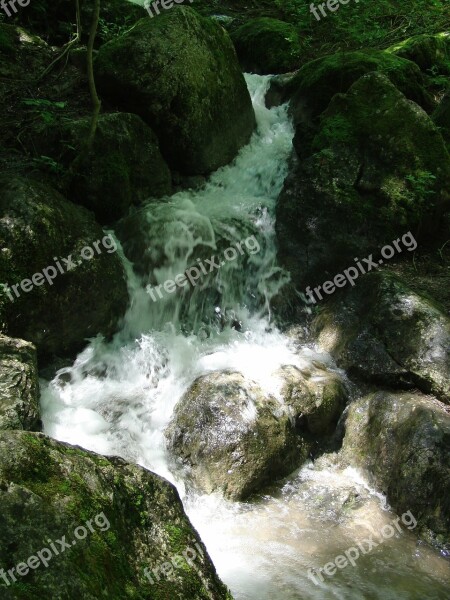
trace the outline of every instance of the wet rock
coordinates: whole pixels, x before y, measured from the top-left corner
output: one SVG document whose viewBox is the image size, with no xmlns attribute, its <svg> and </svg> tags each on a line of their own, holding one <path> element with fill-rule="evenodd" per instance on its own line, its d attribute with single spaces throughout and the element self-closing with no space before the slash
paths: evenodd
<svg viewBox="0 0 450 600">
<path fill-rule="evenodd" d="M 68 598 L 96 599 L 103 596 L 110 598 L 163 598 L 209 600 L 229 600 L 231 596 L 218 577 L 205 548 L 184 512 L 179 496 L 175 488 L 165 480 L 141 467 L 130 464 L 119 458 L 103 456 L 52 440 L 43 434 L 4 430 L 0 435 L 0 563 L 4 569 L 18 568 L 13 573 L 18 581 L 2 586 L 2 598 L 9 600 L 40 597 L 61 600 Z M 48 559 L 46 567 L 42 562 L 31 569 L 18 565 L 32 556 L 36 558 L 45 546 L 48 552 L 41 554 Z M 186 553 L 193 560 L 187 564 L 182 554 L 188 547 L 195 551 Z M 181 557 L 176 569 L 171 562 L 176 556 Z M 162 566 L 167 564 L 168 576 L 163 574 Z M 68 547 L 64 547 L 56 540 L 66 540 Z M 64 549 L 57 555 L 53 552 L 52 543 L 57 550 Z M 157 576 L 151 572 L 158 568 Z"/>
<path fill-rule="evenodd" d="M 4 178 L 0 182 L 0 283 L 10 286 L 9 290 L 2 288 L 0 294 L 0 325 L 3 333 L 30 341 L 36 345 L 40 358 L 50 358 L 54 355 L 65 356 L 82 348 L 87 337 L 94 336 L 100 332 L 108 336 L 115 331 L 118 318 L 123 315 L 127 305 L 128 297 L 123 268 L 117 254 L 114 240 L 105 234 L 95 221 L 91 212 L 66 200 L 53 189 L 43 184 L 20 178 Z M 47 279 L 41 272 L 49 267 L 53 267 Z M 40 272 L 34 283 L 31 278 Z M 23 284 L 25 291 L 20 285 L 23 280 L 29 280 Z M 15 290 L 10 287 L 20 284 Z M 97 249 L 92 245 L 98 241 Z"/>
<path fill-rule="evenodd" d="M 290 409 L 298 431 L 302 431 L 318 438 L 328 436 L 334 432 L 337 422 L 345 407 L 347 399 L 347 393 L 341 377 L 335 373 L 328 370 L 320 363 L 306 368 L 300 369 L 291 365 L 284 366 L 274 374 L 282 380 L 281 396 Z"/>
<path fill-rule="evenodd" d="M 0 335 L 0 430 L 9 429 L 36 431 L 40 429 L 39 391 L 36 350 L 32 344 L 23 340 L 15 339 Z"/>
<path fill-rule="evenodd" d="M 213 20 L 201 17 L 190 7 L 177 6 L 153 19 L 147 18 L 141 20 L 129 31 L 101 47 L 96 60 L 96 77 L 99 90 L 103 97 L 121 109 L 139 114 L 152 128 L 158 136 L 162 153 L 171 168 L 185 175 L 207 174 L 230 162 L 242 146 L 248 142 L 255 126 L 255 118 L 249 94 L 230 39 L 224 29 Z"/>
<path fill-rule="evenodd" d="M 231 499 L 244 499 L 264 486 L 291 472 L 305 461 L 311 452 L 332 433 L 337 420 L 345 405 L 346 394 L 341 382 L 325 370 L 315 369 L 303 372 L 293 366 L 286 366 L 274 374 L 274 380 L 278 382 L 281 401 L 263 390 L 258 384 L 247 380 L 238 372 L 218 372 L 200 377 L 192 385 L 177 405 L 173 418 L 166 431 L 169 447 L 187 468 L 192 481 L 207 492 L 220 491 Z"/>
<path fill-rule="evenodd" d="M 293 143 L 304 158 L 288 177 L 278 201 L 276 225 L 280 257 L 293 276 L 293 281 L 300 289 L 321 284 L 355 263 L 353 258 L 377 254 L 382 247 L 410 231 L 417 235 L 417 242 L 446 236 L 443 217 L 450 207 L 450 158 L 440 133 L 428 115 L 416 104 L 406 99 L 383 74 L 371 73 L 358 80 L 345 95 L 336 95 L 323 115 L 318 130 L 310 135 L 296 139 Z"/>
<path fill-rule="evenodd" d="M 244 71 L 263 74 L 285 73 L 298 68 L 300 59 L 300 41 L 296 27 L 290 23 L 266 17 L 260 17 L 247 21 L 232 32 L 231 37 L 235 46 L 237 54 Z"/>
<path fill-rule="evenodd" d="M 445 406 L 431 397 L 416 393 L 395 393 L 380 391 L 364 397 L 350 405 L 345 424 L 346 431 L 341 456 L 345 462 L 365 470 L 374 485 L 387 494 L 387 500 L 399 515 L 410 510 L 418 522 L 422 533 L 429 541 L 449 550 L 450 520 L 450 503 L 448 493 L 450 481 L 450 415 Z"/>
<path fill-rule="evenodd" d="M 405 388 L 417 387 L 426 393 L 433 393 L 446 403 L 450 403 L 450 319 L 434 301 L 409 289 L 405 283 L 391 274 L 380 272 L 362 277 L 353 288 L 346 290 L 343 295 L 326 305 L 311 326 L 322 349 L 331 353 L 339 366 L 348 371 L 350 375 L 367 381 Z"/>
</svg>

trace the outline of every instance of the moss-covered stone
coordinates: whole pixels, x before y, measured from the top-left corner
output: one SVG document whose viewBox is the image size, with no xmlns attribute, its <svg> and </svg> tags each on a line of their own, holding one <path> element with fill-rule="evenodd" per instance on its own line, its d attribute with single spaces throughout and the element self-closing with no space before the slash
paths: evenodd
<svg viewBox="0 0 450 600">
<path fill-rule="evenodd" d="M 163 156 L 172 168 L 188 175 L 206 174 L 231 161 L 241 147 L 248 142 L 255 125 L 255 119 L 250 97 L 231 42 L 226 32 L 213 20 L 201 17 L 192 8 L 177 6 L 153 19 L 147 18 L 140 20 L 130 31 L 101 47 L 96 60 L 96 74 L 99 90 L 103 97 L 122 109 L 139 114 L 156 132 Z"/>
<path fill-rule="evenodd" d="M 437 34 L 426 34 L 414 36 L 387 49 L 388 52 L 416 63 L 423 72 L 430 72 L 433 70 L 446 74 L 450 74 L 450 33 L 445 32 Z"/>
<path fill-rule="evenodd" d="M 410 230 L 416 235 L 419 242 L 446 237 L 444 215 L 448 213 L 450 202 L 450 159 L 441 134 L 427 114 L 416 104 L 406 99 L 385 76 L 379 73 L 371 73 L 358 80 L 345 95 L 336 95 L 322 116 L 318 130 L 305 138 L 301 163 L 288 177 L 277 204 L 277 231 L 281 258 L 292 273 L 296 284 L 302 286 L 321 284 L 354 263 L 354 258 L 372 254 Z M 302 140 L 299 135 L 296 146 L 302 146 Z"/>
<path fill-rule="evenodd" d="M 393 393 L 381 391 L 361 398 L 350 405 L 345 424 L 345 435 L 341 457 L 349 464 L 365 471 L 373 485 L 386 494 L 389 503 L 400 516 L 410 510 L 418 523 L 417 532 L 430 542 L 449 552 L 450 520 L 450 501 L 448 493 L 450 482 L 450 416 L 443 405 L 434 399 L 417 393 Z"/>
<path fill-rule="evenodd" d="M 111 113 L 100 116 L 92 150 L 84 160 L 78 172 L 74 174 L 68 185 L 67 195 L 73 202 L 81 204 L 93 211 L 99 223 L 110 223 L 126 215 L 130 207 L 152 197 L 157 198 L 170 193 L 172 189 L 170 172 L 159 150 L 158 140 L 153 132 L 137 115 L 126 113 Z M 41 154 L 51 157 L 67 166 L 72 162 L 87 138 L 90 125 L 90 117 L 74 121 L 64 121 L 56 127 L 52 127 L 43 131 L 41 139 L 36 142 Z"/>
<path fill-rule="evenodd" d="M 244 71 L 264 74 L 285 73 L 299 67 L 301 50 L 299 36 L 295 27 L 291 24 L 275 19 L 264 17 L 249 20 L 232 32 L 231 36 Z"/>
<path fill-rule="evenodd" d="M 171 484 L 151 472 L 117 458 L 108 458 L 52 440 L 41 434 L 12 431 L 0 433 L 0 565 L 7 570 L 35 555 L 43 548 L 61 550 L 62 546 L 57 541 L 64 537 L 69 546 L 57 555 L 51 550 L 47 568 L 43 564 L 21 576 L 15 573 L 16 581 L 7 586 L 3 578 L 0 582 L 1 596 L 6 600 L 33 600 L 38 597 L 55 599 L 80 598 L 91 600 L 106 597 L 116 600 L 160 600 L 166 598 L 204 600 L 227 600 L 228 590 L 219 580 L 205 548 L 185 514 L 177 492 Z M 174 568 L 170 578 L 164 576 L 160 569 L 157 576 L 151 572 L 187 548 L 193 548 L 197 555 L 191 565 L 184 564 L 182 568 Z M 147 568 L 152 583 L 144 572 Z M 77 530 L 83 526 L 87 533 Z"/>
<path fill-rule="evenodd" d="M 123 269 L 110 237 L 103 243 L 105 234 L 95 221 L 91 212 L 66 200 L 49 186 L 29 180 L 3 177 L 0 182 L 0 242 L 2 249 L 0 256 L 0 282 L 9 286 L 16 285 L 49 267 L 53 267 L 51 285 L 42 275 L 34 286 L 31 281 L 24 286 L 28 293 L 20 287 L 9 291 L 0 289 L 0 325 L 3 333 L 31 341 L 35 344 L 41 358 L 56 355 L 66 355 L 82 348 L 86 338 L 101 333 L 108 335 L 115 331 L 118 318 L 125 312 L 128 298 Z M 70 254 L 73 264 L 63 262 Z M 85 247 L 92 249 L 81 254 Z M 98 250 L 92 245 L 98 241 Z M 57 260 L 61 266 L 62 274 L 57 264 Z"/>
<path fill-rule="evenodd" d="M 418 66 L 414 63 L 384 51 L 364 50 L 365 51 L 342 52 L 320 58 L 307 63 L 299 71 L 286 88 L 286 96 L 292 97 L 292 106 L 295 117 L 300 112 L 305 111 L 315 117 L 324 111 L 335 94 L 347 92 L 351 85 L 364 75 L 371 72 L 378 72 L 386 75 L 389 79 L 407 98 L 416 102 L 427 110 L 432 110 L 433 102 L 423 89 L 423 78 Z"/>
<path fill-rule="evenodd" d="M 313 322 L 312 328 L 322 349 L 331 353 L 339 366 L 347 370 L 350 375 L 366 381 L 407 389 L 415 387 L 427 393 L 432 393 L 450 405 L 450 320 L 440 308 L 431 300 L 410 290 L 403 281 L 387 272 L 369 273 L 357 281 L 357 285 L 346 290 L 344 294 L 325 306 Z"/>
<path fill-rule="evenodd" d="M 33 431 L 40 429 L 39 391 L 36 350 L 32 344 L 23 340 L 13 339 L 0 335 L 0 429 L 21 429 Z"/>
</svg>

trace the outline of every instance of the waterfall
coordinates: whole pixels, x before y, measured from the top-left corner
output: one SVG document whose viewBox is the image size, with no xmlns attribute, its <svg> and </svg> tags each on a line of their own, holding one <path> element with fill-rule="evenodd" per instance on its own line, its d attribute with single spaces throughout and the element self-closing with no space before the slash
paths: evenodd
<svg viewBox="0 0 450 600">
<path fill-rule="evenodd" d="M 205 185 L 196 191 L 182 191 L 163 201 L 148 203 L 131 217 L 138 234 L 118 248 L 128 277 L 130 305 L 117 334 L 109 343 L 99 336 L 91 340 L 70 367 L 60 369 L 52 381 L 42 381 L 42 403 L 44 432 L 53 437 L 106 455 L 118 455 L 162 475 L 177 486 L 187 512 L 202 537 L 223 581 L 229 586 L 237 600 L 329 598 L 398 598 L 409 589 L 417 590 L 418 598 L 437 598 L 440 583 L 434 577 L 445 569 L 432 553 L 423 548 L 418 562 L 414 536 L 407 532 L 388 543 L 378 555 L 378 571 L 368 570 L 368 557 L 317 587 L 307 575 L 307 570 L 333 560 L 342 545 L 350 547 L 357 530 L 355 522 L 363 517 L 375 530 L 389 520 L 391 514 L 383 499 L 352 469 L 341 472 L 332 464 L 306 465 L 282 484 L 255 502 L 232 503 L 215 494 L 210 496 L 188 489 L 179 474 L 172 471 L 163 434 L 178 400 L 198 376 L 218 369 L 236 369 L 272 393 L 275 385 L 269 374 L 285 363 L 302 366 L 317 359 L 332 367 L 332 360 L 308 346 L 299 351 L 271 322 L 270 300 L 290 277 L 277 263 L 274 227 L 275 202 L 287 173 L 293 130 L 286 105 L 267 110 L 263 100 L 271 78 L 249 74 L 247 81 L 256 113 L 258 127 L 249 144 L 243 148 L 234 162 L 213 174 Z M 198 277 L 192 285 L 178 286 L 154 300 L 150 292 L 206 261 L 220 256 L 220 267 Z M 249 248 L 243 244 L 235 259 L 222 260 L 227 249 L 252 238 L 258 242 Z M 360 497 L 366 501 L 347 510 L 347 499 Z"/>
</svg>

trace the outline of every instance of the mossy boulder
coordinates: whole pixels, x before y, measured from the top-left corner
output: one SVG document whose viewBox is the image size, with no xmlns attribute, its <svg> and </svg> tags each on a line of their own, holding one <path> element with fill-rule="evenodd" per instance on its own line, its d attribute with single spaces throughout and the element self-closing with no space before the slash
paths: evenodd
<svg viewBox="0 0 450 600">
<path fill-rule="evenodd" d="M 345 422 L 345 434 L 341 456 L 347 464 L 364 470 L 372 484 L 387 495 L 387 501 L 400 516 L 410 510 L 418 524 L 417 533 L 449 553 L 450 519 L 450 499 L 448 493 L 450 482 L 450 415 L 444 406 L 433 398 L 419 393 L 398 393 L 378 391 L 351 403 Z"/>
<path fill-rule="evenodd" d="M 200 377 L 195 381 L 176 406 L 173 418 L 166 431 L 166 435 L 170 449 L 187 469 L 189 478 L 195 485 L 208 492 L 220 491 L 232 499 L 243 499 L 291 472 L 305 461 L 310 453 L 332 433 L 345 405 L 346 395 L 341 381 L 324 369 L 316 369 L 314 375 L 309 371 L 304 373 L 296 367 L 287 365 L 273 375 L 279 390 L 278 398 L 263 391 L 257 383 L 246 380 L 242 374 L 235 372 L 216 372 Z"/>
<path fill-rule="evenodd" d="M 87 338 L 99 334 L 110 335 L 115 331 L 118 318 L 123 315 L 127 305 L 128 297 L 124 273 L 113 238 L 105 234 L 95 220 L 91 212 L 66 200 L 57 192 L 44 184 L 20 178 L 2 177 L 0 182 L 0 281 L 11 288 L 0 290 L 0 326 L 3 333 L 30 341 L 36 345 L 41 358 L 57 355 L 68 355 L 82 348 Z M 53 267 L 47 279 L 41 272 L 49 267 Z M 32 276 L 41 273 L 33 283 Z M 19 284 L 15 291 L 11 287 Z"/>
<path fill-rule="evenodd" d="M 201 17 L 192 8 L 177 6 L 153 19 L 147 18 L 140 20 L 130 31 L 100 47 L 95 65 L 96 77 L 99 90 L 104 99 L 123 110 L 133 112 L 141 116 L 157 134 L 162 153 L 171 168 L 187 175 L 206 174 L 230 162 L 242 146 L 248 142 L 255 126 L 255 118 L 250 96 L 231 41 L 227 33 L 213 20 Z"/>
<path fill-rule="evenodd" d="M 109 113 L 100 116 L 92 150 L 68 184 L 67 197 L 74 202 L 82 204 L 93 211 L 98 221 L 104 224 L 112 223 L 127 214 L 131 206 L 151 197 L 157 198 L 172 192 L 170 171 L 160 152 L 157 138 L 153 131 L 136 114 L 122 113 Z M 89 117 L 84 119 L 63 122 L 57 128 L 53 127 L 44 131 L 37 143 L 41 154 L 51 157 L 67 166 L 74 160 L 88 136 L 90 121 Z"/>
<path fill-rule="evenodd" d="M 32 431 L 39 430 L 41 426 L 39 404 L 39 390 L 36 349 L 32 344 L 23 340 L 15 339 L 0 335 L 0 430 L 9 429 L 22 429 Z"/>
<path fill-rule="evenodd" d="M 229 600 L 231 596 L 218 577 L 205 548 L 184 512 L 179 496 L 175 488 L 165 480 L 141 467 L 130 464 L 119 458 L 106 457 L 55 441 L 42 434 L 16 431 L 2 431 L 0 436 L 0 564 L 5 571 L 12 569 L 16 582 L 7 574 L 8 586 L 2 577 L 0 587 L 3 600 L 33 600 L 40 597 L 61 600 L 72 598 L 95 600 L 101 598 L 146 600 L 168 598 L 179 600 Z M 32 568 L 19 565 L 33 556 Z M 185 553 L 192 562 L 184 561 L 183 554 L 188 547 L 193 551 Z M 172 561 L 176 556 L 181 559 L 174 568 Z M 167 574 L 163 575 L 162 566 L 167 563 Z M 151 573 L 153 569 L 159 569 L 157 575 Z"/>
<path fill-rule="evenodd" d="M 416 104 L 410 101 L 381 73 L 371 73 L 358 80 L 345 95 L 336 94 L 321 118 L 318 130 L 309 130 L 309 141 L 305 138 L 301 161 L 289 175 L 277 203 L 277 231 L 280 258 L 291 272 L 295 283 L 302 287 L 321 284 L 354 263 L 354 258 L 373 254 L 378 257 L 381 248 L 410 231 L 414 233 L 418 242 L 446 237 L 444 215 L 448 213 L 450 202 L 450 157 L 441 134 L 428 115 Z M 299 136 L 296 147 L 303 145 Z"/>
<path fill-rule="evenodd" d="M 372 72 L 382 73 L 409 99 L 417 103 L 427 110 L 431 110 L 433 106 L 432 101 L 423 88 L 424 83 L 422 74 L 418 66 L 414 63 L 384 51 L 370 50 L 342 52 L 316 59 L 304 65 L 286 88 L 286 96 L 291 98 L 292 109 L 296 120 L 300 120 L 301 116 L 305 114 L 314 118 L 321 114 L 326 108 L 335 94 L 347 92 L 352 85 L 365 74 Z"/>
<path fill-rule="evenodd" d="M 387 49 L 387 51 L 400 57 L 411 61 L 417 64 L 423 72 L 430 72 L 433 68 L 439 72 L 446 74 L 450 74 L 450 33 L 444 32 L 437 34 L 426 34 L 414 36 Z"/>
<path fill-rule="evenodd" d="M 432 393 L 450 405 L 450 320 L 439 306 L 427 297 L 414 292 L 399 278 L 387 272 L 369 273 L 357 281 L 354 287 L 348 287 L 341 296 L 324 306 L 313 322 L 312 327 L 320 347 L 331 354 L 339 366 L 358 379 L 406 389 L 416 387 L 426 393 Z"/>
<path fill-rule="evenodd" d="M 274 74 L 285 73 L 299 67 L 301 48 L 298 32 L 292 24 L 266 17 L 261 17 L 254 19 L 250 19 L 231 33 L 231 37 L 235 46 L 237 54 L 244 71 L 262 74 Z"/>
</svg>

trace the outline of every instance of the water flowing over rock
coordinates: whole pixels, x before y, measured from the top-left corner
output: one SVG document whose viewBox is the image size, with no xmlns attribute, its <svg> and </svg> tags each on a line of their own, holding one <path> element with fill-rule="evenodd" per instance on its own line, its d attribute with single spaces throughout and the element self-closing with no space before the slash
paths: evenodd
<svg viewBox="0 0 450 600">
<path fill-rule="evenodd" d="M 331 353 L 339 366 L 347 370 L 350 374 L 365 380 L 405 388 L 417 387 L 426 393 L 430 392 L 438 396 L 442 401 L 450 404 L 450 320 L 433 301 L 409 289 L 404 282 L 390 274 L 379 272 L 362 277 L 354 288 L 349 288 L 343 295 L 327 305 L 313 323 L 313 329 L 322 348 Z"/>
<path fill-rule="evenodd" d="M 28 293 L 18 287 L 19 297 L 11 290 L 12 301 L 2 288 L 0 298 L 0 321 L 3 332 L 33 342 L 42 358 L 48 358 L 54 355 L 66 355 L 81 348 L 87 338 L 101 332 L 108 335 L 114 332 L 118 318 L 125 312 L 128 296 L 122 266 L 110 243 L 103 245 L 102 241 L 106 235 L 95 221 L 91 212 L 66 200 L 53 189 L 43 184 L 19 178 L 8 179 L 4 177 L 0 183 L 0 242 L 3 247 L 0 258 L 0 282 L 12 286 L 26 279 L 31 280 L 26 286 Z M 42 275 L 37 286 L 31 282 L 32 276 L 53 265 L 53 274 L 52 286 Z M 93 257 L 89 260 L 81 260 L 80 253 L 87 246 L 91 247 L 98 240 L 100 253 L 93 249 Z M 69 256 L 76 262 L 66 267 L 62 259 Z M 56 266 L 57 258 L 63 269 L 62 274 Z"/>
<path fill-rule="evenodd" d="M 261 489 L 263 485 L 288 474 L 301 465 L 327 434 L 331 435 L 345 404 L 346 394 L 340 379 L 323 369 L 311 369 L 303 373 L 295 366 L 285 366 L 274 374 L 281 382 L 281 402 L 272 395 L 265 393 L 256 383 L 246 380 L 240 373 L 218 372 L 198 378 L 176 406 L 173 419 L 165 433 L 171 450 L 191 467 L 190 473 L 195 483 L 208 492 L 219 490 L 232 499 L 242 499 Z"/>
<path fill-rule="evenodd" d="M 103 596 L 110 598 L 164 598 L 206 600 L 228 600 L 232 597 L 218 578 L 205 548 L 184 512 L 179 496 L 174 487 L 162 478 L 138 466 L 130 464 L 119 458 L 106 457 L 55 441 L 42 434 L 14 431 L 0 432 L 0 561 L 7 569 L 17 566 L 46 547 L 47 567 L 42 564 L 32 570 L 21 567 L 20 571 L 28 570 L 23 577 L 16 571 L 17 583 L 2 587 L 2 597 L 6 600 L 41 598 L 60 600 L 71 598 L 95 600 Z M 197 554 L 190 564 L 183 560 L 182 553 L 189 547 Z M 174 568 L 170 561 L 181 554 L 181 568 Z M 169 562 L 170 579 L 162 573 L 161 567 Z M 51 541 L 60 552 L 57 556 L 52 550 Z M 68 549 L 56 541 L 64 538 Z M 153 568 L 160 570 L 157 575 L 152 573 Z M 145 568 L 152 580 L 145 576 Z"/>
<path fill-rule="evenodd" d="M 157 133 L 163 155 L 173 169 L 188 175 L 206 174 L 230 162 L 242 146 L 248 142 L 255 126 L 255 117 L 247 88 L 230 39 L 224 29 L 212 20 L 200 17 L 192 8 L 177 6 L 154 19 L 141 19 L 131 30 L 100 48 L 96 62 L 96 76 L 100 92 L 110 103 L 128 111 L 138 113 Z"/>
<path fill-rule="evenodd" d="M 23 340 L 15 339 L 0 335 L 0 430 L 9 429 L 22 429 L 32 431 L 39 430 L 41 426 L 39 404 L 39 393 L 36 350 L 32 344 Z"/>
<path fill-rule="evenodd" d="M 373 483 L 387 494 L 387 499 L 399 515 L 409 510 L 418 519 L 422 533 L 430 541 L 450 550 L 449 540 L 450 530 L 450 503 L 448 492 L 450 481 L 450 415 L 447 407 L 431 397 L 416 393 L 396 393 L 380 391 L 364 397 L 351 404 L 346 417 L 345 427 L 346 431 L 341 454 L 348 463 L 364 469 L 370 476 Z"/>
</svg>

